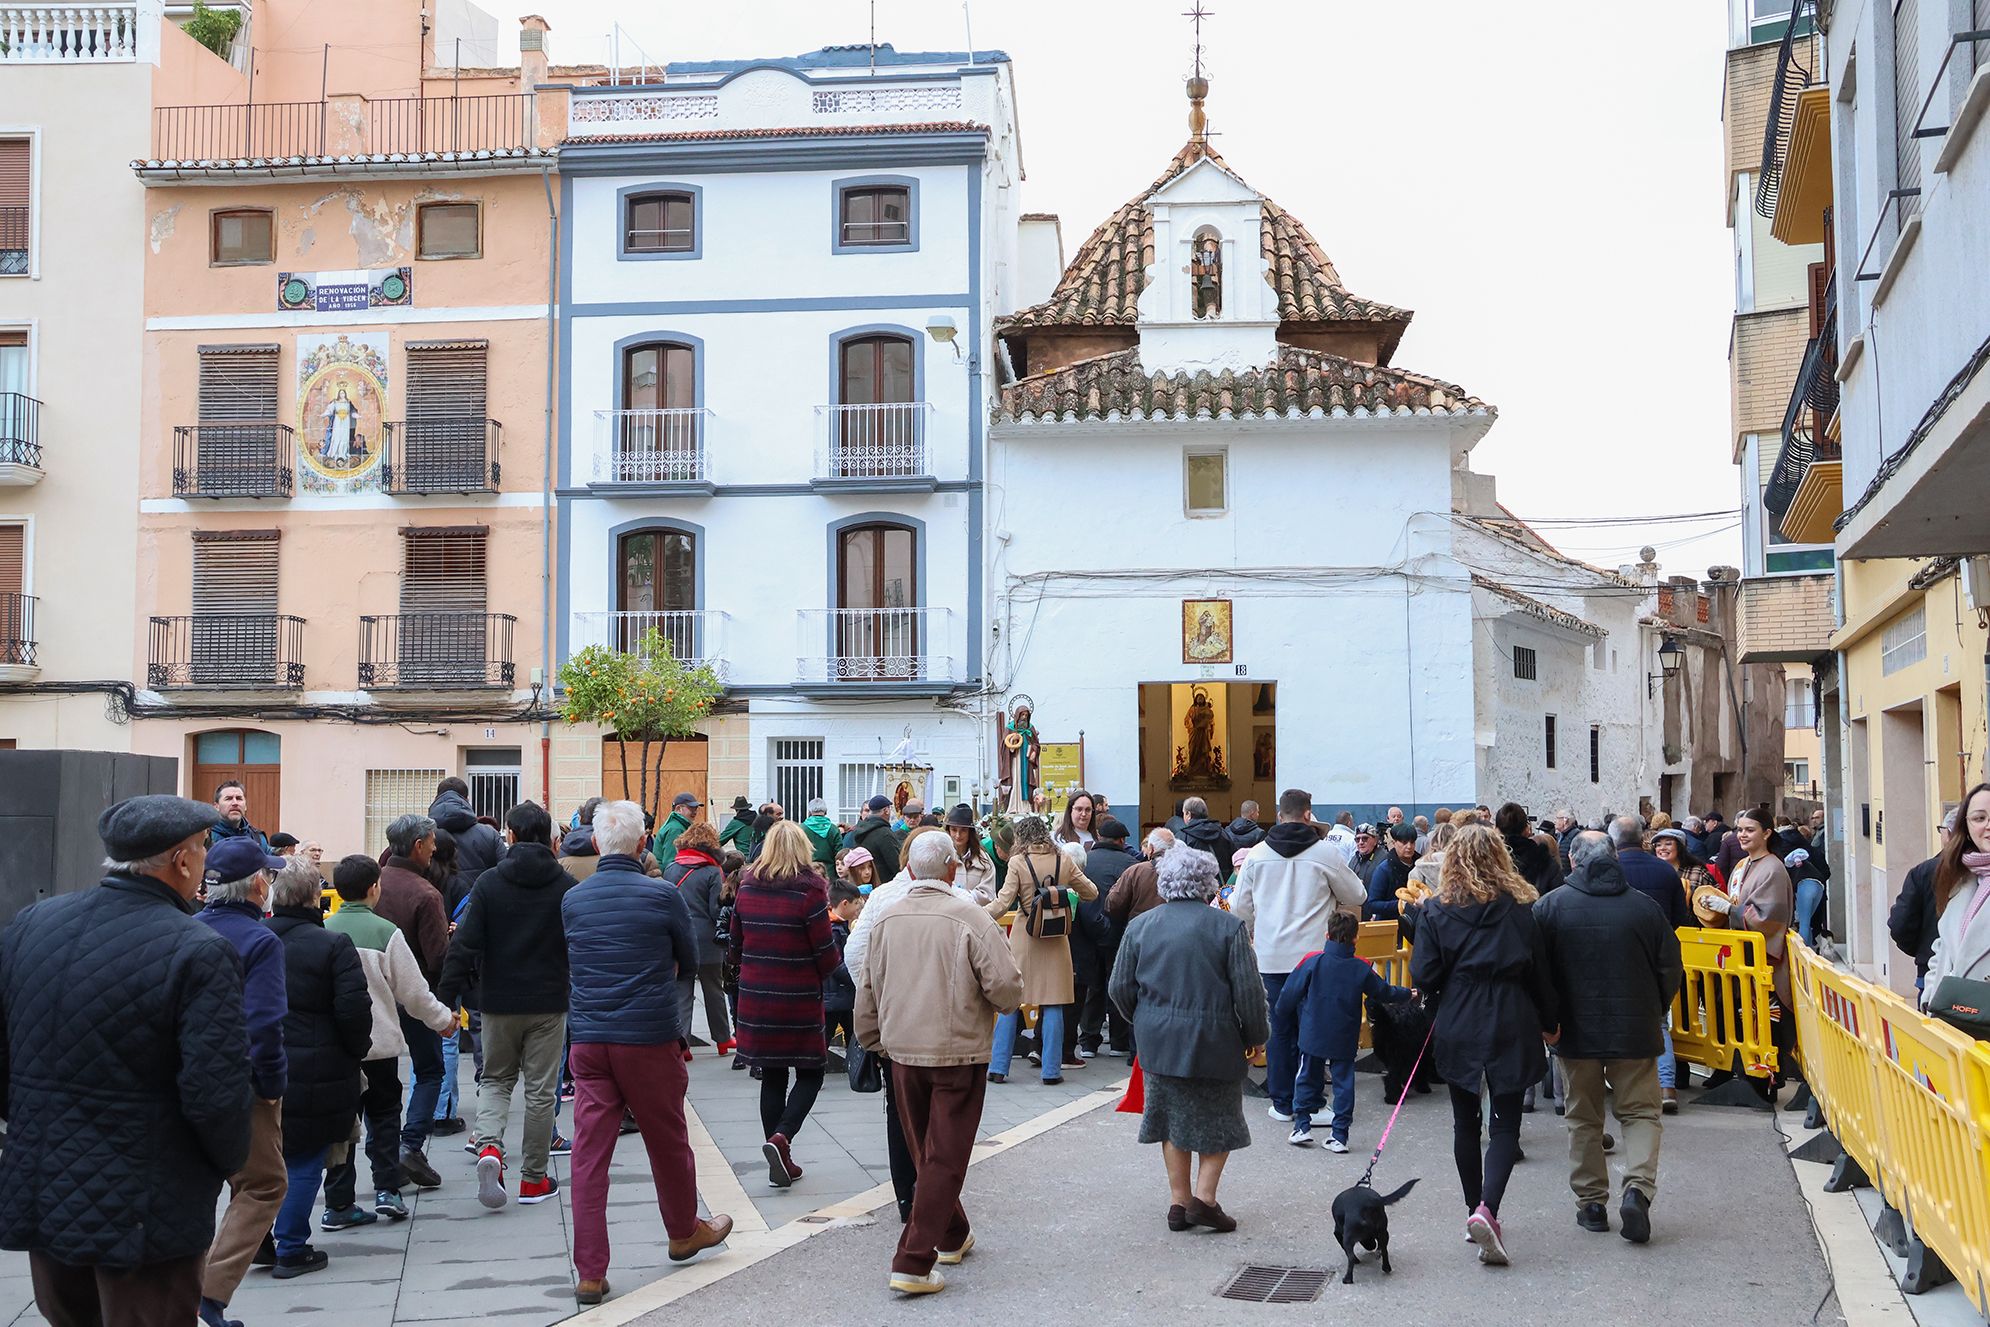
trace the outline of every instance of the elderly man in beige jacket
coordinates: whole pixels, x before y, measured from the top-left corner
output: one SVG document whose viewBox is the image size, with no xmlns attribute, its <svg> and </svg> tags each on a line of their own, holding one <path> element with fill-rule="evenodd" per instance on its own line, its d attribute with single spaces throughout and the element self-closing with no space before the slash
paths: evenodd
<svg viewBox="0 0 1990 1327">
<path fill-rule="evenodd" d="M 995 1016 L 1016 1010 L 1022 994 L 1022 974 L 1000 929 L 985 910 L 957 895 L 950 886 L 959 859 L 948 837 L 927 834 L 911 842 L 906 863 L 913 887 L 875 921 L 856 981 L 855 1028 L 860 1045 L 890 1058 L 899 1119 L 917 1168 L 918 1179 L 909 1216 L 892 1263 L 889 1288 L 909 1295 L 939 1292 L 946 1282 L 934 1263 L 959 1264 L 975 1243 L 959 1198 L 983 1108 Z"/>
</svg>

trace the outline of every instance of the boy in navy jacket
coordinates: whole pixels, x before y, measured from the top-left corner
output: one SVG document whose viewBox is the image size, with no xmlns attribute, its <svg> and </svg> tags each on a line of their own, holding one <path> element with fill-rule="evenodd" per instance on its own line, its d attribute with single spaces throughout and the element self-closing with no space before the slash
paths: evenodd
<svg viewBox="0 0 1990 1327">
<path fill-rule="evenodd" d="M 1333 1091 L 1333 1116 L 1328 1150 L 1346 1154 L 1355 1096 L 1354 1063 L 1358 1052 L 1364 997 L 1390 1003 L 1411 999 L 1412 991 L 1386 982 L 1369 963 L 1354 956 L 1354 946 L 1359 924 L 1354 914 L 1338 910 L 1330 917 L 1324 951 L 1306 958 L 1286 982 L 1275 1011 L 1275 1025 L 1280 1034 L 1295 1040 L 1299 1051 L 1293 1102 L 1293 1126 L 1289 1141 L 1294 1146 L 1311 1146 L 1311 1116 L 1322 1108 L 1325 1073 L 1331 1067 Z"/>
</svg>

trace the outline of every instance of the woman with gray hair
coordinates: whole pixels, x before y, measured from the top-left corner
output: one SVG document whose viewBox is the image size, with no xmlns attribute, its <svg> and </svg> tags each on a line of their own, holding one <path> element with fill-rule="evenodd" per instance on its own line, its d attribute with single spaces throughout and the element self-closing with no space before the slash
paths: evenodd
<svg viewBox="0 0 1990 1327">
<path fill-rule="evenodd" d="M 1146 1095 L 1138 1141 L 1161 1144 L 1171 1194 L 1166 1225 L 1175 1232 L 1199 1225 L 1220 1233 L 1236 1229 L 1236 1222 L 1217 1203 L 1216 1189 L 1229 1153 L 1251 1143 L 1241 1095 L 1250 1059 L 1266 1042 L 1271 1031 L 1265 989 L 1245 927 L 1236 916 L 1208 905 L 1220 886 L 1221 872 L 1213 855 L 1179 844 L 1157 862 L 1157 889 L 1163 904 L 1140 915 L 1126 929 L 1107 991 L 1113 1003 L 1132 1024 Z"/>
</svg>

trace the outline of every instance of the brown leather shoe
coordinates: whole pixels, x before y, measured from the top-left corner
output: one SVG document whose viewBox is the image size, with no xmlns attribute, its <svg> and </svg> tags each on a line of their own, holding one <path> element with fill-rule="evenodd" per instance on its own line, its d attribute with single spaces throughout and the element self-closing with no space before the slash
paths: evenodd
<svg viewBox="0 0 1990 1327">
<path fill-rule="evenodd" d="M 1167 1228 L 1174 1233 L 1190 1230 L 1190 1224 L 1186 1215 L 1186 1208 L 1182 1205 L 1170 1205 L 1167 1212 Z"/>
<path fill-rule="evenodd" d="M 576 1303 L 583 1306 L 600 1304 L 609 1293 L 610 1288 L 607 1279 L 583 1279 L 578 1282 L 575 1293 Z"/>
<path fill-rule="evenodd" d="M 692 1235 L 682 1240 L 674 1239 L 669 1241 L 668 1254 L 671 1261 L 680 1262 L 688 1260 L 703 1250 L 723 1244 L 731 1233 L 734 1224 L 731 1217 L 723 1214 L 714 1214 L 709 1220 L 700 1219 Z"/>
<path fill-rule="evenodd" d="M 1236 1230 L 1237 1222 L 1216 1203 L 1205 1204 L 1200 1200 L 1192 1197 L 1185 1210 L 1185 1217 L 1191 1225 L 1202 1226 L 1219 1233 L 1227 1233 Z"/>
</svg>

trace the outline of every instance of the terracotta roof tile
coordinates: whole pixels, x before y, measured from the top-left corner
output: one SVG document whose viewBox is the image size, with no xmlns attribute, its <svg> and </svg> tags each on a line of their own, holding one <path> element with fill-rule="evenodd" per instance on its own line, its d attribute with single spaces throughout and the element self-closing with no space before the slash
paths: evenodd
<svg viewBox="0 0 1990 1327">
<path fill-rule="evenodd" d="M 1471 580 L 1475 587 L 1489 592 L 1513 605 L 1526 614 L 1578 633 L 1600 638 L 1608 634 L 1605 630 L 1579 617 L 1508 587 L 1490 577 L 1474 572 Z"/>
<path fill-rule="evenodd" d="M 976 122 L 947 121 L 885 124 L 841 124 L 787 127 L 724 129 L 639 133 L 620 133 L 569 136 L 564 142 L 575 145 L 626 142 L 674 142 L 743 140 L 792 137 L 819 137 L 896 134 L 988 133 L 988 126 Z"/>
<path fill-rule="evenodd" d="M 1148 199 L 1197 161 L 1206 159 L 1235 175 L 1235 171 L 1205 142 L 1191 141 L 1173 158 L 1165 172 L 1141 194 L 1117 210 L 1088 237 L 1066 269 L 1049 299 L 997 321 L 998 330 L 1034 327 L 1130 325 L 1137 321 L 1137 303 L 1155 259 L 1154 223 Z M 1280 320 L 1302 322 L 1353 320 L 1408 323 L 1410 312 L 1348 293 L 1332 263 L 1304 226 L 1276 203 L 1266 198 L 1262 204 L 1260 243 L 1268 281 L 1277 293 Z"/>
<path fill-rule="evenodd" d="M 1172 418 L 1426 413 L 1446 415 L 1492 415 L 1492 408 L 1455 385 L 1399 369 L 1360 363 L 1317 351 L 1281 346 L 1274 364 L 1245 371 L 1147 372 L 1139 362 L 1137 346 L 1079 362 L 1005 386 L 996 410 L 997 419 L 1042 421 L 1102 418 Z"/>
</svg>

